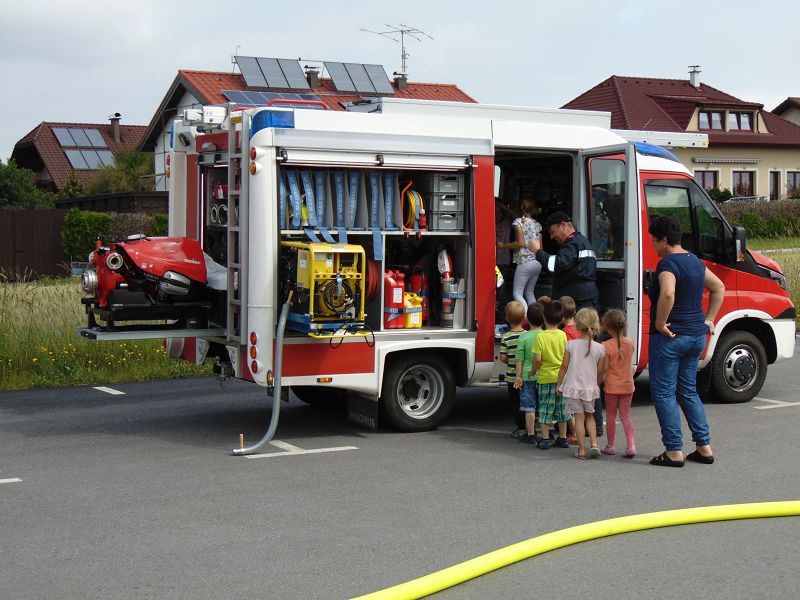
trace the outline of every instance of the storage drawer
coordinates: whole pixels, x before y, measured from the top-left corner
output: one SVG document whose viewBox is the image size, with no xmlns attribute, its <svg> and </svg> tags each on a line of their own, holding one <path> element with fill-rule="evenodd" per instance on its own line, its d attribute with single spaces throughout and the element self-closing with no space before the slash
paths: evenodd
<svg viewBox="0 0 800 600">
<path fill-rule="evenodd" d="M 435 212 L 443 212 L 447 213 L 462 212 L 465 210 L 464 203 L 464 194 L 435 192 L 431 194 L 429 201 L 429 210 Z"/>
<path fill-rule="evenodd" d="M 445 174 L 436 174 L 432 176 L 431 187 L 431 193 L 444 193 L 463 194 L 465 190 L 464 187 L 464 174 L 458 173 L 457 174 L 449 173 Z"/>
<path fill-rule="evenodd" d="M 465 213 L 463 212 L 432 212 L 428 213 L 428 229 L 431 231 L 463 231 L 465 224 Z"/>
</svg>

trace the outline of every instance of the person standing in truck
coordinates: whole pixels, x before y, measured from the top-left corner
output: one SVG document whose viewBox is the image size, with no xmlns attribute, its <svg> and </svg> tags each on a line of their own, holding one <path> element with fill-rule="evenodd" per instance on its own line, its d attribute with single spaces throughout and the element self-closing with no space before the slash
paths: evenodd
<svg viewBox="0 0 800 600">
<path fill-rule="evenodd" d="M 560 246 L 558 253 L 551 254 L 542 249 L 541 241 L 537 238 L 527 246 L 533 252 L 543 268 L 551 272 L 553 280 L 551 297 L 571 296 L 575 301 L 576 309 L 587 308 L 599 309 L 599 293 L 597 285 L 597 261 L 593 247 L 586 237 L 575 230 L 571 217 L 562 211 L 556 211 L 548 218 L 545 229 Z"/>
</svg>

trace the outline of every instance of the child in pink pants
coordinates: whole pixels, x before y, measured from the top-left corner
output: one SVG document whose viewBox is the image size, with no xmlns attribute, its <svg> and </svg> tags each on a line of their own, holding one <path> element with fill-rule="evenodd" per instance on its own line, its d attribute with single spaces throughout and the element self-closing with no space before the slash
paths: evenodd
<svg viewBox="0 0 800 600">
<path fill-rule="evenodd" d="M 626 449 L 622 455 L 629 459 L 636 455 L 634 427 L 631 416 L 631 402 L 635 389 L 632 371 L 632 358 L 634 351 L 633 341 L 624 335 L 627 324 L 626 316 L 623 311 L 614 309 L 607 312 L 603 318 L 603 326 L 611 338 L 603 343 L 606 351 L 605 401 L 607 416 L 606 428 L 607 444 L 601 451 L 608 455 L 616 454 L 615 442 L 616 432 L 616 417 L 618 408 L 626 439 Z"/>
</svg>

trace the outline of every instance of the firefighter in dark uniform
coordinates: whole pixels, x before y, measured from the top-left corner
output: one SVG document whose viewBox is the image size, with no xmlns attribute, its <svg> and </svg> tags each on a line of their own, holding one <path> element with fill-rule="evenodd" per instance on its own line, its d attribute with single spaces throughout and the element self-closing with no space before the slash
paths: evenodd
<svg viewBox="0 0 800 600">
<path fill-rule="evenodd" d="M 574 299 L 578 310 L 582 308 L 592 308 L 599 310 L 599 291 L 597 285 L 597 262 L 594 250 L 588 239 L 575 230 L 571 217 L 562 211 L 556 211 L 546 220 L 546 229 L 551 237 L 561 246 L 557 254 L 549 254 L 541 248 L 541 244 L 537 241 L 532 242 L 529 249 L 535 252 L 537 260 L 552 274 L 552 297 L 555 301 L 562 296 L 569 296 Z M 603 393 L 596 404 L 594 415 L 599 436 L 603 436 Z"/>
<path fill-rule="evenodd" d="M 574 228 L 571 218 L 564 212 L 558 211 L 550 215 L 546 223 L 546 228 L 551 236 L 562 248 L 555 254 L 550 254 L 543 250 L 538 242 L 532 242 L 530 249 L 536 253 L 536 257 L 546 270 L 553 274 L 552 296 L 555 300 L 562 296 L 571 296 L 575 301 L 577 309 L 584 308 L 592 308 L 599 309 L 599 293 L 597 285 L 597 263 L 594 249 L 588 240 Z"/>
</svg>

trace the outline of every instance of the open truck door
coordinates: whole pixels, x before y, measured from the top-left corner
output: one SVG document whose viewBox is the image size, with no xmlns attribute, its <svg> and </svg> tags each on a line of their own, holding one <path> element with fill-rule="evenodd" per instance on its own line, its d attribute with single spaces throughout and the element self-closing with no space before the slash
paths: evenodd
<svg viewBox="0 0 800 600">
<path fill-rule="evenodd" d="M 627 335 L 634 340 L 637 350 L 633 358 L 635 367 L 639 362 L 639 352 L 641 347 L 642 239 L 639 204 L 639 187 L 635 148 L 632 143 L 596 148 L 579 152 L 578 167 L 575 173 L 579 202 L 579 228 L 593 245 L 597 257 L 598 281 L 601 311 L 616 308 L 626 311 L 628 322 Z"/>
</svg>

